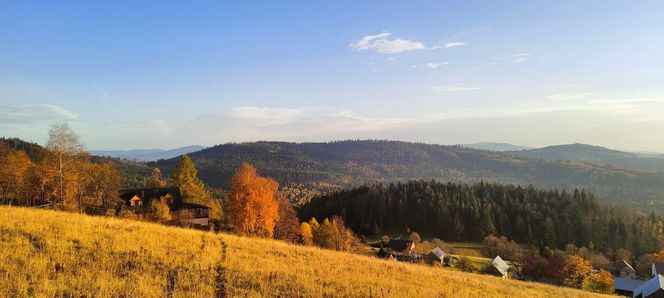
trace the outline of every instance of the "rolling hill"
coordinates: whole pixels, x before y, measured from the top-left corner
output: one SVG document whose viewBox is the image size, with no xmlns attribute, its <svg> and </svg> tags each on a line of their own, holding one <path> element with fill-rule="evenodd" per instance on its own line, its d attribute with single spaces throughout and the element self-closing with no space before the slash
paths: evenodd
<svg viewBox="0 0 664 298">
<path fill-rule="evenodd" d="M 468 182 L 484 181 L 525 185 L 531 184 L 539 187 L 571 189 L 575 188 L 584 189 L 593 193 L 601 200 L 644 210 L 655 210 L 664 214 L 664 173 L 656 173 L 576 161 L 549 161 L 457 146 L 447 146 L 391 141 L 341 141 L 326 143 L 307 143 L 261 142 L 217 145 L 188 155 L 195 161 L 201 180 L 214 187 L 227 187 L 228 180 L 240 163 L 246 161 L 255 165 L 262 175 L 273 177 L 283 184 L 295 183 L 310 184 L 319 182 L 347 187 L 373 183 L 424 179 L 429 180 Z M 148 165 L 158 167 L 168 174 L 178 159 L 177 158 L 148 163 Z"/>
<path fill-rule="evenodd" d="M 143 149 L 121 150 L 99 150 L 89 152 L 93 155 L 98 156 L 120 158 L 135 161 L 153 161 L 161 159 L 166 159 L 175 157 L 204 149 L 204 146 L 196 145 L 192 145 L 169 150 L 155 149 Z"/>
<path fill-rule="evenodd" d="M 664 158 L 660 155 L 650 154 L 652 155 L 639 154 L 614 150 L 603 147 L 576 143 L 578 144 L 559 145 L 527 150 L 517 150 L 506 152 L 510 154 L 523 157 L 533 158 L 556 161 L 562 161 L 566 160 L 575 161 L 579 161 L 635 169 L 645 171 L 664 172 Z"/>
<path fill-rule="evenodd" d="M 482 297 L 602 297 L 588 292 L 528 282 L 505 280 L 496 277 L 466 273 L 419 265 L 400 263 L 364 256 L 293 245 L 278 241 L 234 236 L 113 218 L 94 217 L 78 214 L 23 208 L 0 206 L 0 296 L 5 297 L 83 297 L 243 297 L 275 296 L 290 297 Z"/>
<path fill-rule="evenodd" d="M 498 151 L 498 152 L 513 151 L 525 150 L 534 149 L 531 147 L 515 145 L 507 143 L 485 142 L 479 142 L 481 143 L 465 144 L 460 146 L 462 146 L 481 150 Z"/>
</svg>

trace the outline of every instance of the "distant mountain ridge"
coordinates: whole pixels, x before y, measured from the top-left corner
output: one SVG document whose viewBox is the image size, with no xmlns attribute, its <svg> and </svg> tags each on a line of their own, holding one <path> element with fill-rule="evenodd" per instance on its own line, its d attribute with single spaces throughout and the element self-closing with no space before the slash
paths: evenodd
<svg viewBox="0 0 664 298">
<path fill-rule="evenodd" d="M 605 165 L 609 165 L 645 171 L 664 172 L 664 156 L 655 154 L 649 155 L 633 153 L 610 149 L 604 147 L 577 143 L 574 144 L 558 145 L 535 149 L 514 151 L 507 151 L 506 153 L 522 157 L 541 159 L 555 161 L 562 161 L 566 160 L 573 161 L 579 161 Z"/>
<path fill-rule="evenodd" d="M 91 154 L 97 156 L 103 156 L 119 158 L 138 161 L 153 161 L 161 159 L 167 159 L 198 151 L 206 148 L 200 145 L 191 145 L 183 147 L 168 150 L 156 149 L 144 149 L 122 150 L 103 150 L 91 151 Z"/>
<path fill-rule="evenodd" d="M 482 150 L 496 151 L 500 152 L 509 151 L 514 151 L 534 149 L 533 147 L 515 145 L 507 143 L 485 142 L 479 142 L 481 143 L 464 144 L 460 146 Z"/>
<path fill-rule="evenodd" d="M 282 184 L 305 184 L 322 183 L 346 187 L 383 182 L 415 180 L 431 180 L 467 182 L 483 181 L 566 189 L 582 188 L 594 193 L 603 201 L 648 210 L 657 210 L 664 215 L 664 173 L 647 172 L 608 165 L 600 165 L 578 161 L 557 161 L 536 159 L 505 153 L 468 148 L 460 145 L 448 146 L 392 141 L 340 141 L 325 143 L 260 142 L 218 145 L 189 154 L 197 166 L 199 175 L 206 184 L 215 187 L 228 187 L 228 180 L 242 162 L 246 161 L 254 164 L 261 174 L 277 179 Z M 178 159 L 174 158 L 147 163 L 151 167 L 159 167 L 166 174 L 172 170 Z"/>
</svg>

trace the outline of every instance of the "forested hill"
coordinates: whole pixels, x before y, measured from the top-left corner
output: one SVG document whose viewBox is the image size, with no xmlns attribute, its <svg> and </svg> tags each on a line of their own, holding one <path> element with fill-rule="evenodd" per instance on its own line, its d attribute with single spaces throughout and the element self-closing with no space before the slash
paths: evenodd
<svg viewBox="0 0 664 298">
<path fill-rule="evenodd" d="M 584 144 L 570 144 L 566 145 L 559 145 L 527 150 L 518 150 L 507 152 L 513 155 L 532 158 L 556 161 L 561 160 L 571 160 L 610 165 L 619 167 L 630 168 L 645 171 L 664 172 L 664 158 L 660 155 L 641 155 L 633 153 L 614 150 L 603 147 Z"/>
<path fill-rule="evenodd" d="M 639 255 L 659 250 L 664 242 L 661 219 L 656 216 L 640 214 L 598 203 L 592 194 L 577 190 L 569 192 L 556 190 L 545 190 L 528 187 L 482 183 L 472 185 L 429 181 L 411 181 L 387 185 L 364 186 L 354 189 L 341 191 L 315 198 L 298 209 L 299 217 L 304 220 L 313 217 L 321 219 L 340 215 L 348 226 L 361 235 L 379 235 L 396 231 L 403 233 L 408 229 L 429 237 L 458 241 L 479 241 L 489 235 L 506 236 L 518 242 L 535 246 L 564 249 L 567 244 L 592 247 L 601 251 L 614 251 L 624 248 Z"/>
<path fill-rule="evenodd" d="M 219 145 L 191 154 L 203 181 L 212 186 L 226 187 L 229 178 L 242 161 L 254 164 L 261 174 L 276 178 L 281 184 L 323 182 L 346 187 L 383 182 L 429 179 L 444 181 L 473 182 L 484 181 L 567 189 L 585 189 L 596 194 L 599 199 L 645 210 L 654 209 L 664 214 L 664 174 L 654 173 L 572 161 L 545 161 L 495 152 L 473 149 L 460 146 L 447 146 L 391 141 L 340 141 L 327 143 L 305 143 L 261 142 Z M 150 163 L 168 173 L 178 159 L 174 158 Z"/>
</svg>

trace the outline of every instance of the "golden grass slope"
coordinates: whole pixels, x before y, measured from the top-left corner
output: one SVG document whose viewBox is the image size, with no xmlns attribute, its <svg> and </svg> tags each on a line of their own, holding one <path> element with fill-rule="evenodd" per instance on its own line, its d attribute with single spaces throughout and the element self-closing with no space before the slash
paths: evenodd
<svg viewBox="0 0 664 298">
<path fill-rule="evenodd" d="M 369 257 L 293 245 L 271 240 L 238 237 L 233 235 L 212 233 L 119 219 L 13 207 L 0 207 L 0 297 L 52 296 L 123 297 L 219 297 L 227 296 L 376 297 L 585 297 L 593 294 L 575 290 L 524 282 L 504 280 L 498 278 L 416 265 L 390 262 Z"/>
</svg>

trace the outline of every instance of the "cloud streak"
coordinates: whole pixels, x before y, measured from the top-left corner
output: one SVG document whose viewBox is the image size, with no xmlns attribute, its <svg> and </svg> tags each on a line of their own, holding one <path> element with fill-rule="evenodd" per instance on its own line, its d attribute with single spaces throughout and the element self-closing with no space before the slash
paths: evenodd
<svg viewBox="0 0 664 298">
<path fill-rule="evenodd" d="M 441 85 L 437 86 L 434 86 L 430 88 L 431 91 L 436 92 L 458 92 L 473 91 L 480 90 L 483 88 L 475 87 L 462 86 L 450 85 Z"/>
<path fill-rule="evenodd" d="M 359 52 L 366 51 L 370 51 L 383 54 L 392 54 L 418 50 L 431 49 L 448 49 L 465 45 L 465 42 L 457 41 L 445 43 L 446 44 L 431 47 L 427 47 L 424 43 L 417 41 L 393 37 L 391 33 L 387 32 L 365 36 L 356 41 L 349 44 L 349 48 Z"/>
<path fill-rule="evenodd" d="M 426 48 L 423 43 L 415 41 L 398 38 L 392 38 L 390 32 L 385 32 L 378 34 L 365 36 L 353 43 L 349 44 L 349 47 L 357 51 L 371 51 L 383 54 L 391 54 L 417 50 L 421 50 Z"/>
<path fill-rule="evenodd" d="M 79 117 L 78 115 L 60 106 L 52 104 L 38 104 L 34 105 L 12 106 L 0 106 L 0 122 L 7 123 L 29 123 L 43 121 L 77 121 Z"/>
</svg>

